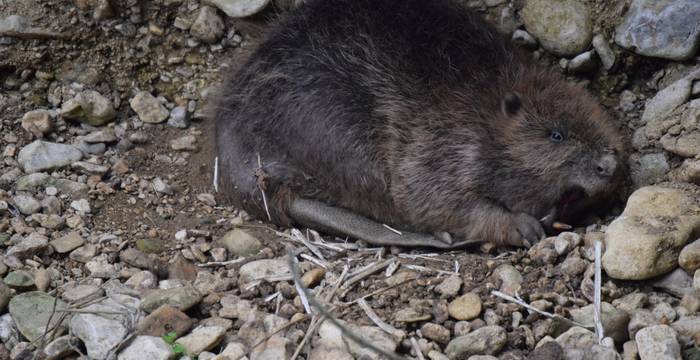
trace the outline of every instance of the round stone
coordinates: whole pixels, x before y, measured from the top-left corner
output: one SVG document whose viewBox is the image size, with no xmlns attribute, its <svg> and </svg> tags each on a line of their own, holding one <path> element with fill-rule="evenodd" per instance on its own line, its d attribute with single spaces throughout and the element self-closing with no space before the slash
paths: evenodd
<svg viewBox="0 0 700 360">
<path fill-rule="evenodd" d="M 448 312 L 451 317 L 458 320 L 472 320 L 480 315 L 482 307 L 481 301 L 478 295 L 473 293 L 469 293 L 461 296 L 449 303 L 448 308 Z"/>
</svg>

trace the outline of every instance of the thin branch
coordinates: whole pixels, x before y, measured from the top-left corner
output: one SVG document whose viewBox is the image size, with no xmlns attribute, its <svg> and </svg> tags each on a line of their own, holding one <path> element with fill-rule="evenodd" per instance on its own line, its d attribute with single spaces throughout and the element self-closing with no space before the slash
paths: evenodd
<svg viewBox="0 0 700 360">
<path fill-rule="evenodd" d="M 595 245 L 595 260 L 594 267 L 595 265 L 594 282 L 594 313 L 595 331 L 598 338 L 599 345 L 601 344 L 604 337 L 604 331 L 601 319 L 601 275 L 601 242 L 596 240 Z"/>
<path fill-rule="evenodd" d="M 307 314 L 312 314 L 311 310 L 307 296 L 306 291 L 301 291 L 304 286 L 302 283 L 301 278 L 298 279 L 295 277 L 293 278 L 295 287 L 300 298 L 303 306 Z M 295 257 L 293 257 L 292 264 L 295 270 L 299 266 L 298 261 Z"/>
<path fill-rule="evenodd" d="M 385 228 L 399 235 L 403 235 L 401 231 L 398 230 L 393 228 L 386 224 L 382 224 Z"/>
<path fill-rule="evenodd" d="M 421 350 L 415 337 L 411 337 L 410 339 L 412 347 L 417 356 L 418 360 L 425 360 L 424 356 Z"/>
<path fill-rule="evenodd" d="M 305 336 L 301 340 L 292 356 L 291 355 L 290 360 L 295 360 L 301 352 L 304 346 L 313 335 L 317 329 L 323 322 L 327 318 L 323 315 L 319 316 L 314 314 L 311 322 L 308 328 L 307 328 Z M 340 286 L 346 277 L 349 270 L 349 266 L 345 265 L 341 274 L 334 285 L 331 290 L 328 294 L 324 296 L 324 301 L 329 302 L 332 300 Z M 331 311 L 336 307 L 332 306 Z"/>
<path fill-rule="evenodd" d="M 50 325 L 53 318 L 56 313 L 56 309 L 57 305 L 58 297 L 54 297 L 53 305 L 52 306 L 52 310 L 47 322 L 43 333 L 42 338 L 46 338 L 47 333 L 48 335 Z M 49 341 L 51 340 L 49 337 Z M 43 343 L 42 346 L 43 348 Z"/>
<path fill-rule="evenodd" d="M 219 159 L 217 155 L 214 160 L 214 165 L 213 184 L 214 189 L 218 194 L 218 187 L 219 167 Z"/>
<path fill-rule="evenodd" d="M 31 29 L 23 31 L 6 30 L 0 31 L 0 37 L 9 37 L 27 40 L 47 40 L 58 39 L 65 40 L 70 38 L 70 35 L 63 33 L 59 33 L 45 30 L 37 29 Z"/>
<path fill-rule="evenodd" d="M 292 237 L 296 238 L 298 240 L 308 248 L 315 256 L 323 261 L 325 261 L 325 259 L 323 255 L 317 247 L 313 244 L 297 229 L 292 229 L 291 232 Z"/>
<path fill-rule="evenodd" d="M 268 205 L 265 192 L 261 185 L 259 188 L 261 192 L 266 213 L 269 221 L 273 221 L 272 220 Z M 262 166 L 260 154 L 258 152 L 257 157 L 259 169 L 262 169 Z"/>
<path fill-rule="evenodd" d="M 531 311 L 538 313 L 549 318 L 558 319 L 568 323 L 568 324 L 585 328 L 590 329 L 591 327 L 581 323 L 571 320 L 559 315 L 550 313 L 536 308 L 528 304 L 522 300 L 518 298 L 511 296 L 496 290 L 494 290 L 490 293 L 494 296 L 496 296 L 524 307 Z"/>
<path fill-rule="evenodd" d="M 239 360 L 248 355 L 257 347 L 268 341 L 273 336 L 278 333 L 298 323 L 308 320 L 309 316 L 305 315 L 287 323 L 272 331 L 254 344 L 250 348 L 250 349 L 246 354 L 245 352 L 232 360 Z"/>
<path fill-rule="evenodd" d="M 395 259 L 387 259 L 387 260 L 369 265 L 348 279 L 345 284 L 342 285 L 342 288 L 347 289 L 356 283 L 370 276 L 375 273 L 380 271 L 389 266 Z"/>
<path fill-rule="evenodd" d="M 385 332 L 393 336 L 400 342 L 406 335 L 404 331 L 397 329 L 383 321 L 374 311 L 366 301 L 365 299 L 359 299 L 358 304 L 369 318 L 372 322 Z"/>
<path fill-rule="evenodd" d="M 230 265 L 239 263 L 247 259 L 243 258 L 237 258 L 239 259 L 227 260 L 229 261 L 214 262 L 210 262 L 198 264 L 195 264 L 199 267 L 205 268 L 210 267 L 217 267 Z"/>
<path fill-rule="evenodd" d="M 301 286 L 301 291 L 304 292 L 311 305 L 327 318 L 326 321 L 329 321 L 341 331 L 344 336 L 366 348 L 380 355 L 393 360 L 403 360 L 403 358 L 394 353 L 392 353 L 380 348 L 374 344 L 365 340 L 348 329 L 330 314 L 330 312 L 322 305 L 315 298 L 304 286 Z M 298 270 L 294 265 L 294 258 L 290 253 L 288 256 L 288 263 L 290 267 L 296 283 L 301 283 L 300 276 Z"/>
<path fill-rule="evenodd" d="M 441 270 L 439 269 L 435 269 L 419 265 L 405 264 L 404 267 L 413 270 L 424 272 L 431 272 L 436 273 L 439 275 L 452 275 L 455 273 L 448 271 Z"/>
</svg>

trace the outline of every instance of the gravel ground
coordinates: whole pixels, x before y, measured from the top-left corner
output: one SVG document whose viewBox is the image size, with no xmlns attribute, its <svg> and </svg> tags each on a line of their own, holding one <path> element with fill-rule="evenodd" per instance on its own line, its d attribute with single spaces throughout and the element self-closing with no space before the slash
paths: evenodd
<svg viewBox="0 0 700 360">
<path fill-rule="evenodd" d="M 550 1 L 469 0 L 461 2 L 482 14 L 505 34 L 531 51 L 534 58 L 589 86 L 628 134 L 630 151 L 629 201 L 592 225 L 543 240 L 531 249 L 497 248 L 488 244 L 460 251 L 435 253 L 429 249 L 379 248 L 302 229 L 283 229 L 254 219 L 219 199 L 213 187 L 212 125 L 206 117 L 206 102 L 215 92 L 220 73 L 238 69 L 278 16 L 294 6 L 295 1 L 274 1 L 246 18 L 235 18 L 229 5 L 242 0 L 0 0 L 0 305 L 0 359 L 290 359 L 379 359 L 370 345 L 399 357 L 417 359 L 699 359 L 700 334 L 700 189 L 700 69 L 697 56 L 699 4 L 693 0 L 663 1 Z M 602 341 L 594 334 L 594 248 L 602 243 Z M 492 294 L 496 291 L 515 298 L 532 309 Z M 364 343 L 354 342 L 346 331 L 360 334 Z M 312 309 L 320 301 L 329 315 Z M 243 1 L 258 6 L 266 1 Z"/>
</svg>

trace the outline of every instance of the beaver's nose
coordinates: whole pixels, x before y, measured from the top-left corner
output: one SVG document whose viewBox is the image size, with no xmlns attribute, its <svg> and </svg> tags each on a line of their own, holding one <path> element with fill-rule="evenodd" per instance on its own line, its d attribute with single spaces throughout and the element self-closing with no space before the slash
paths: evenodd
<svg viewBox="0 0 700 360">
<path fill-rule="evenodd" d="M 598 161 L 596 165 L 596 171 L 599 176 L 608 177 L 613 175 L 616 171 L 618 166 L 618 162 L 616 156 L 609 154 L 604 154 Z"/>
</svg>

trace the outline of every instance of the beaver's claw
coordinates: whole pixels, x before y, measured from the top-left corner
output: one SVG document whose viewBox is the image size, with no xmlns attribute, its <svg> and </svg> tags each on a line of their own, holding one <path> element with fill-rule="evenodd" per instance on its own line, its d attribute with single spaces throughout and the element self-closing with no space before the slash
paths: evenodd
<svg viewBox="0 0 700 360">
<path fill-rule="evenodd" d="M 523 213 L 513 214 L 513 224 L 509 236 L 506 240 L 507 245 L 523 247 L 529 247 L 535 244 L 546 236 L 543 226 L 536 218 L 528 214 Z"/>
</svg>

